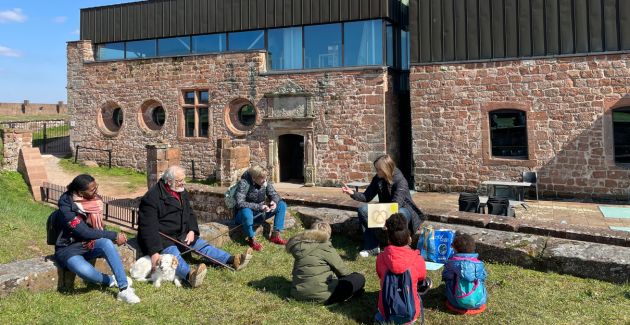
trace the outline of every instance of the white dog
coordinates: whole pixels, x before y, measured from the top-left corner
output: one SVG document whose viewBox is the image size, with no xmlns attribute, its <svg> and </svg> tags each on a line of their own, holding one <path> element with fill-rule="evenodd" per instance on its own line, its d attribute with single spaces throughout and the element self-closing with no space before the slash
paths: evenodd
<svg viewBox="0 0 630 325">
<path fill-rule="evenodd" d="M 170 254 L 165 254 L 160 256 L 156 264 L 156 268 L 155 273 L 151 274 L 152 265 L 150 256 L 148 255 L 141 258 L 135 262 L 130 270 L 131 277 L 141 282 L 150 280 L 156 288 L 160 286 L 162 281 L 173 281 L 176 287 L 181 287 L 181 278 L 175 274 L 178 264 L 176 257 Z"/>
</svg>

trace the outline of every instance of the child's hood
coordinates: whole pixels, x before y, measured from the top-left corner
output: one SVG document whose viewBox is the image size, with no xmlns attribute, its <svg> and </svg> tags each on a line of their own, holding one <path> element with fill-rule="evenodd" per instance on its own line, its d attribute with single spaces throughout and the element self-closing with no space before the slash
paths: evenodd
<svg viewBox="0 0 630 325">
<path fill-rule="evenodd" d="M 381 254 L 385 255 L 383 260 L 387 266 L 390 271 L 396 274 L 400 274 L 408 269 L 417 262 L 418 257 L 420 254 L 418 250 L 414 250 L 408 247 L 409 246 L 400 247 L 389 245 L 384 250 Z"/>
<path fill-rule="evenodd" d="M 460 277 L 465 279 L 471 282 L 477 279 L 481 280 L 485 280 L 486 276 L 486 273 L 483 262 L 477 259 L 478 254 L 474 253 L 472 254 L 454 254 L 448 259 L 446 264 Z"/>
</svg>

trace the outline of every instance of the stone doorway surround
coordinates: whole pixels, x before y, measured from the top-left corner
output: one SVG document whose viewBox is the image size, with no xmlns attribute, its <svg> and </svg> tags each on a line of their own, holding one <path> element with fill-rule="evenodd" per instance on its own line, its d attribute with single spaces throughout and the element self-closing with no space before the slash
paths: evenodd
<svg viewBox="0 0 630 325">
<path fill-rule="evenodd" d="M 290 134 L 299 135 L 304 137 L 304 186 L 315 186 L 316 170 L 314 155 L 315 155 L 314 126 L 315 116 L 313 106 L 314 94 L 308 92 L 292 81 L 288 80 L 281 86 L 270 93 L 265 93 L 264 97 L 266 101 L 267 110 L 266 114 L 263 118 L 263 122 L 267 124 L 269 138 L 268 147 L 268 167 L 272 176 L 272 181 L 276 182 L 280 180 L 279 169 L 278 148 L 279 138 L 281 135 Z"/>
</svg>

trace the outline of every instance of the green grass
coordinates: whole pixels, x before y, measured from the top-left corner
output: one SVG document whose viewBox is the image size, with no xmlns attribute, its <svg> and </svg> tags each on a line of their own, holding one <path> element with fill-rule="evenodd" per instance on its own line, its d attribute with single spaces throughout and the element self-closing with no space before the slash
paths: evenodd
<svg viewBox="0 0 630 325">
<path fill-rule="evenodd" d="M 0 116 L 0 121 L 12 121 L 33 120 L 40 120 L 61 119 L 68 119 L 67 115 L 51 115 L 47 116 L 17 116 L 19 117 L 11 116 Z"/>
<path fill-rule="evenodd" d="M 55 138 L 69 136 L 69 125 L 62 125 L 64 126 L 59 126 L 46 129 L 47 139 L 47 143 L 55 139 Z M 33 141 L 32 146 L 37 147 L 43 144 L 44 131 L 43 130 L 33 133 L 32 140 Z"/>
<path fill-rule="evenodd" d="M 73 164 L 75 158 L 69 158 L 67 157 L 60 160 L 59 165 L 64 171 L 89 174 L 98 180 L 102 180 L 106 179 L 109 181 L 122 183 L 129 182 L 123 186 L 132 192 L 142 187 L 146 187 L 146 172 L 138 172 L 120 167 L 113 167 L 109 170 L 107 165 L 101 166 L 98 168 L 89 168 L 80 164 Z"/>
<path fill-rule="evenodd" d="M 210 268 L 202 287 L 198 289 L 184 288 L 178 289 L 169 283 L 158 289 L 147 283 L 133 284 L 142 303 L 132 306 L 115 300 L 115 290 L 92 284 L 85 286 L 79 281 L 74 289 L 36 293 L 22 291 L 0 301 L 1 319 L 6 323 L 68 324 L 73 323 L 102 324 L 120 323 L 129 324 L 197 324 L 371 324 L 377 309 L 379 281 L 375 273 L 375 257 L 364 259 L 357 256 L 360 249 L 360 243 L 339 237 L 333 237 L 333 244 L 352 271 L 366 275 L 366 293 L 362 298 L 328 307 L 313 303 L 294 301 L 290 295 L 293 258 L 280 247 L 263 240 L 264 252 L 256 252 L 248 268 L 236 273 Z M 487 264 L 488 279 L 486 283 L 489 295 L 486 313 L 474 316 L 455 315 L 446 309 L 444 287 L 440 280 L 440 271 L 428 272 L 434 280 L 434 288 L 424 298 L 426 324 L 623 324 L 630 321 L 630 287 L 593 280 L 523 269 L 515 266 L 494 264 Z M 245 249 L 241 244 L 229 243 L 223 249 L 233 254 Z"/>
</svg>

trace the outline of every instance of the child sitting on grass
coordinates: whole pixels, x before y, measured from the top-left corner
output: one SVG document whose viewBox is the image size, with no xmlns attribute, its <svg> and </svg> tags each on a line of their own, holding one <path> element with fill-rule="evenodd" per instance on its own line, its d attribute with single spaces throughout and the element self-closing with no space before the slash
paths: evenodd
<svg viewBox="0 0 630 325">
<path fill-rule="evenodd" d="M 442 279 L 446 284 L 447 306 L 450 309 L 457 312 L 471 314 L 480 313 L 485 310 L 485 303 L 487 299 L 487 294 L 484 282 L 487 276 L 483 263 L 477 259 L 478 254 L 474 253 L 475 249 L 475 240 L 471 235 L 462 233 L 457 231 L 452 243 L 453 253 L 446 263 L 442 275 Z"/>
<path fill-rule="evenodd" d="M 376 268 L 380 281 L 381 288 L 378 305 L 379 313 L 375 315 L 375 320 L 380 323 L 395 324 L 413 324 L 421 314 L 423 324 L 424 318 L 421 299 L 418 291 L 418 283 L 422 284 L 426 277 L 426 267 L 425 262 L 418 250 L 414 250 L 409 247 L 411 240 L 410 233 L 407 226 L 407 218 L 401 213 L 397 213 L 390 216 L 385 223 L 385 228 L 389 244 L 377 258 Z M 425 291 L 429 289 L 425 287 Z"/>
</svg>

